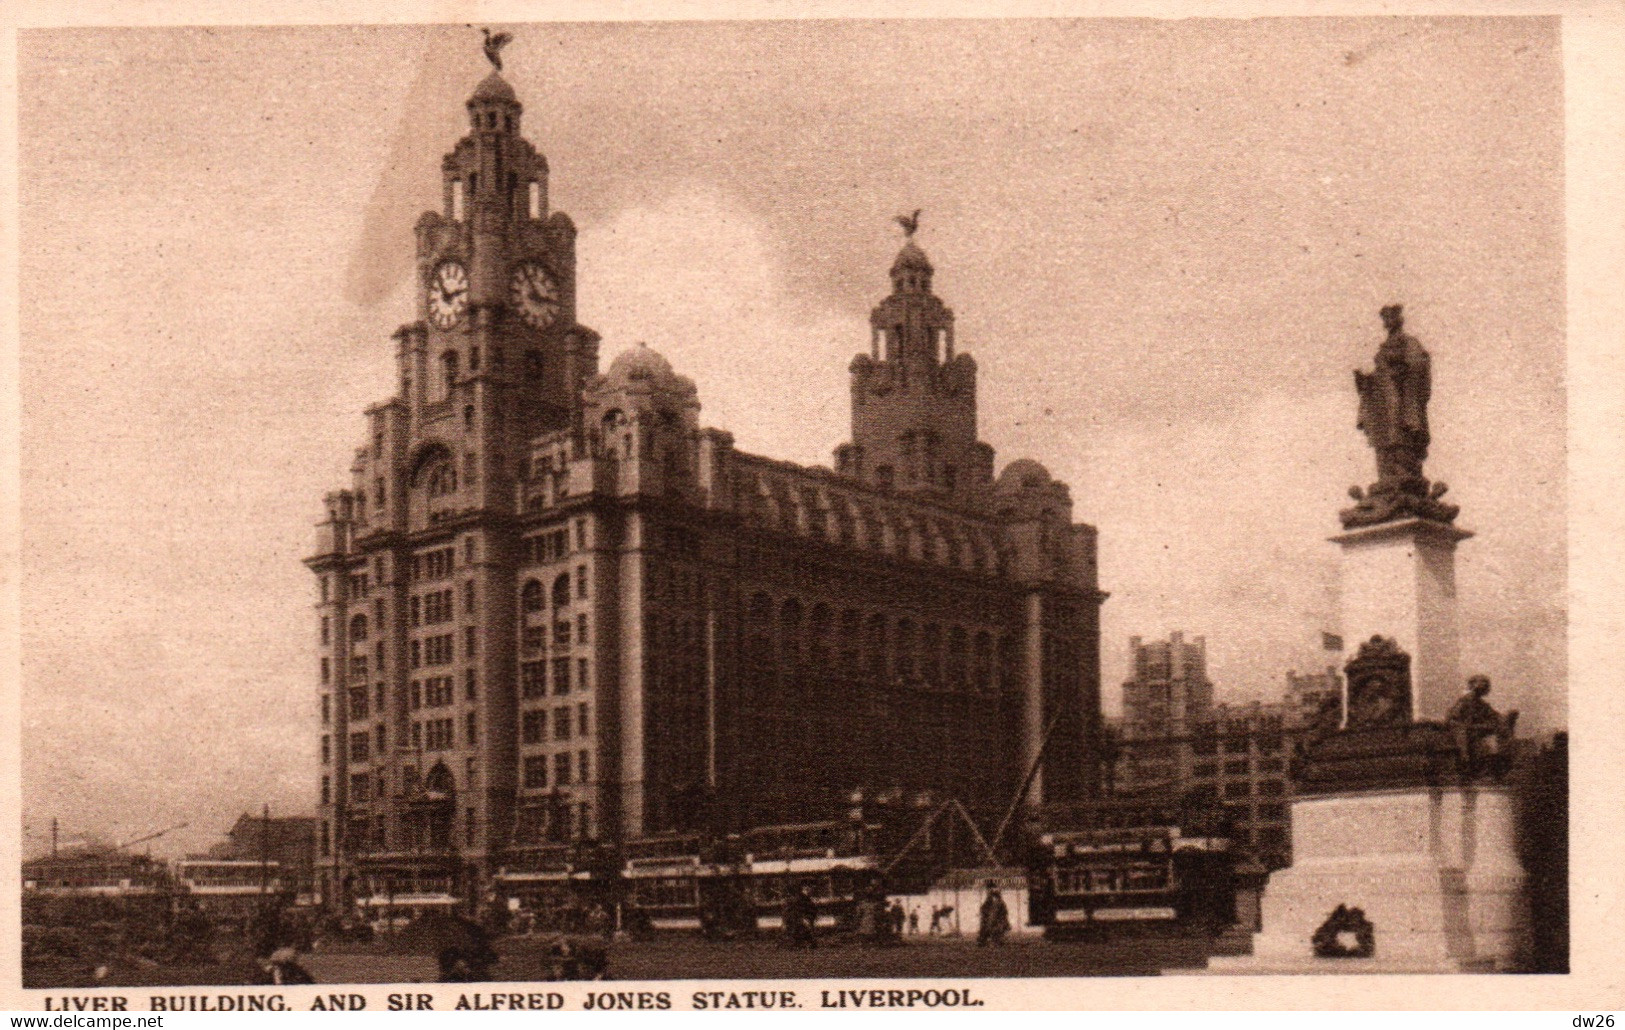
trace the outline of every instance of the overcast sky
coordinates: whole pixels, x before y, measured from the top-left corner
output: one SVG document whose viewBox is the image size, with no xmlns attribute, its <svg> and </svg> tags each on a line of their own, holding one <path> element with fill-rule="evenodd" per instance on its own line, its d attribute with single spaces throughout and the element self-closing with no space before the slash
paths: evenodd
<svg viewBox="0 0 1625 1030">
<path fill-rule="evenodd" d="M 704 422 L 733 431 L 741 449 L 821 465 L 848 434 L 847 360 L 868 345 L 867 317 L 900 240 L 891 215 L 923 207 L 920 239 L 980 375 L 981 432 L 1004 462 L 1030 456 L 1071 485 L 1076 519 L 1099 527 L 1107 704 L 1114 709 L 1131 636 L 1205 635 L 1221 698 L 1278 697 L 1286 670 L 1327 664 L 1319 633 L 1336 629 L 1336 512 L 1375 469 L 1355 422 L 1352 376 L 1381 342 L 1378 307 L 1398 301 L 1435 362 L 1429 475 L 1447 482 L 1473 538 L 1458 553 L 1464 672 L 1483 670 L 1537 731 L 1565 726 L 1563 103 L 1557 24 L 1540 19 L 1379 19 L 1236 22 L 1061 21 L 523 26 L 505 55 L 530 138 L 550 159 L 553 203 L 579 225 L 580 320 L 604 334 L 603 359 L 644 340 L 698 382 Z M 487 70 L 473 29 L 455 28 L 64 30 L 20 32 L 24 822 L 123 838 L 186 820 L 166 850 L 202 848 L 245 809 L 310 812 L 316 791 L 313 581 L 305 567 L 323 492 L 344 485 L 366 407 L 393 389 L 392 330 L 414 316 L 411 223 L 439 198 L 439 161 L 465 128 L 465 97 Z"/>
</svg>

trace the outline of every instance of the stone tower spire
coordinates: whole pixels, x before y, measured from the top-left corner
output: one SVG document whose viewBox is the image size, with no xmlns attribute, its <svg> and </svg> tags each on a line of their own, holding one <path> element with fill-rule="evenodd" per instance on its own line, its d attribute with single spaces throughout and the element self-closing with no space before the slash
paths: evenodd
<svg viewBox="0 0 1625 1030">
<path fill-rule="evenodd" d="M 952 311 L 932 291 L 933 265 L 915 240 L 919 211 L 897 218 L 907 236 L 890 269 L 892 292 L 871 310 L 871 352 L 852 361 L 852 442 L 836 449 L 837 470 L 881 488 L 959 498 L 974 497 L 992 483 L 993 450 L 976 439 L 976 364 L 969 354 L 956 353 Z"/>
</svg>

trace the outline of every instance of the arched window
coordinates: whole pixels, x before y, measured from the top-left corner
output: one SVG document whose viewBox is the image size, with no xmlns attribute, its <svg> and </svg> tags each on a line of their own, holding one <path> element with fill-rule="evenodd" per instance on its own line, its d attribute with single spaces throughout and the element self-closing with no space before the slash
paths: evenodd
<svg viewBox="0 0 1625 1030">
<path fill-rule="evenodd" d="M 756 593 L 748 602 L 745 613 L 743 639 L 745 657 L 748 662 L 766 665 L 771 658 L 772 600 L 764 593 Z"/>
<path fill-rule="evenodd" d="M 898 622 L 895 660 L 894 667 L 898 678 L 906 681 L 914 678 L 916 674 L 916 661 L 918 649 L 918 640 L 916 626 L 911 619 L 904 617 Z"/>
<path fill-rule="evenodd" d="M 456 351 L 448 350 L 441 357 L 441 364 L 442 370 L 440 399 L 448 398 L 458 376 L 459 366 L 459 358 Z"/>
<path fill-rule="evenodd" d="M 973 685 L 977 690 L 986 692 L 993 690 L 993 647 L 991 635 L 984 631 L 977 634 L 974 642 L 973 669 Z"/>
<path fill-rule="evenodd" d="M 887 629 L 885 616 L 877 613 L 868 617 L 864 637 L 864 658 L 865 670 L 870 677 L 877 680 L 885 680 L 887 671 Z"/>
<path fill-rule="evenodd" d="M 450 461 L 441 461 L 429 468 L 425 478 L 428 497 L 436 498 L 456 493 L 458 486 L 456 469 Z"/>
<path fill-rule="evenodd" d="M 779 659 L 785 667 L 794 667 L 800 664 L 803 653 L 803 611 L 801 603 L 797 599 L 792 598 L 784 602 L 780 615 Z"/>
<path fill-rule="evenodd" d="M 820 603 L 813 608 L 810 619 L 807 656 L 809 664 L 814 671 L 820 673 L 827 673 L 832 656 L 831 651 L 833 623 L 831 611 L 827 605 Z"/>
<path fill-rule="evenodd" d="M 524 584 L 521 595 L 521 607 L 523 611 L 528 613 L 541 611 L 544 606 L 544 590 L 539 580 L 531 579 Z"/>
<path fill-rule="evenodd" d="M 968 652 L 966 631 L 961 627 L 955 626 L 950 629 L 948 636 L 946 667 L 946 680 L 949 687 L 961 690 L 966 685 Z"/>
<path fill-rule="evenodd" d="M 552 588 L 552 604 L 556 609 L 570 604 L 570 576 L 566 573 L 560 575 L 556 578 Z"/>
<path fill-rule="evenodd" d="M 923 630 L 921 670 L 923 679 L 933 686 L 942 685 L 942 642 L 940 626 L 929 624 Z"/>
<path fill-rule="evenodd" d="M 350 640 L 355 641 L 365 641 L 368 637 L 368 623 L 365 615 L 356 615 L 350 622 Z"/>
</svg>

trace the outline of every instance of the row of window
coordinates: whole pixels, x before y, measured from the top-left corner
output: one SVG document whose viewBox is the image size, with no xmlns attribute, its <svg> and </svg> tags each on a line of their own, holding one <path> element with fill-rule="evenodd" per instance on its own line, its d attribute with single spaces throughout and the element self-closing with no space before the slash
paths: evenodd
<svg viewBox="0 0 1625 1030">
<path fill-rule="evenodd" d="M 569 705 L 560 706 L 551 710 L 551 720 L 547 709 L 534 709 L 523 712 L 521 722 L 521 742 L 526 745 L 542 744 L 547 738 L 548 726 L 552 725 L 552 736 L 554 740 L 571 740 L 573 733 L 585 738 L 590 732 L 590 722 L 589 705 L 583 702 L 578 704 L 573 712 Z"/>
<path fill-rule="evenodd" d="M 548 672 L 551 667 L 552 695 L 567 695 L 571 689 L 571 659 L 567 657 L 557 657 L 549 661 L 528 661 L 520 664 L 520 691 L 523 699 L 530 700 L 546 696 L 548 692 Z M 588 659 L 582 658 L 576 660 L 577 682 L 580 690 L 588 690 L 590 685 Z"/>
<path fill-rule="evenodd" d="M 446 547 L 415 555 L 411 558 L 408 570 L 409 581 L 429 581 L 447 578 L 453 574 L 455 566 L 456 551 L 455 547 Z M 473 542 L 471 537 L 468 542 L 471 548 Z"/>
<path fill-rule="evenodd" d="M 422 624 L 431 625 L 451 621 L 454 617 L 454 592 L 450 589 L 428 592 L 424 595 L 411 597 L 409 601 L 409 622 L 413 627 Z M 465 592 L 471 594 L 473 585 L 471 581 L 465 585 Z M 472 611 L 472 603 L 465 603 L 465 609 Z M 472 597 L 464 599 L 471 602 Z"/>
<path fill-rule="evenodd" d="M 590 783 L 590 758 L 587 750 L 577 752 L 573 761 L 571 753 L 563 752 L 553 755 L 535 755 L 526 757 L 523 762 L 522 779 L 524 789 L 533 790 L 569 786 L 575 783 L 584 785 Z M 552 779 L 550 784 L 548 772 L 551 763 Z"/>
<path fill-rule="evenodd" d="M 547 627 L 540 625 L 525 625 L 521 633 L 521 649 L 528 653 L 543 650 L 547 640 Z M 555 647 L 566 648 L 572 644 L 572 624 L 570 618 L 566 617 L 555 621 L 553 628 L 553 643 Z M 583 645 L 588 642 L 588 618 L 586 614 L 578 614 L 574 624 L 575 628 L 574 632 L 575 642 Z"/>
<path fill-rule="evenodd" d="M 421 640 L 411 640 L 410 645 L 410 667 L 449 665 L 455 661 L 455 635 L 448 633 L 428 637 Z M 473 658 L 473 627 L 468 627 L 469 631 L 468 646 L 468 657 Z"/>
<path fill-rule="evenodd" d="M 1257 763 L 1257 772 L 1267 774 L 1279 774 L 1285 771 L 1285 763 L 1283 759 L 1260 759 Z M 1228 761 L 1223 765 L 1224 774 L 1228 776 L 1247 776 L 1250 768 L 1248 760 L 1244 759 Z M 1213 762 L 1195 763 L 1192 769 L 1192 776 L 1199 778 L 1218 776 L 1218 763 Z"/>
<path fill-rule="evenodd" d="M 520 607 L 524 613 L 542 612 L 546 606 L 547 594 L 539 580 L 532 578 L 523 583 L 520 594 Z M 551 590 L 551 603 L 555 609 L 565 607 L 571 603 L 571 578 L 568 572 L 563 572 L 554 579 Z M 575 581 L 575 598 L 584 601 L 588 596 L 588 581 L 587 566 L 581 565 L 576 568 Z"/>
</svg>

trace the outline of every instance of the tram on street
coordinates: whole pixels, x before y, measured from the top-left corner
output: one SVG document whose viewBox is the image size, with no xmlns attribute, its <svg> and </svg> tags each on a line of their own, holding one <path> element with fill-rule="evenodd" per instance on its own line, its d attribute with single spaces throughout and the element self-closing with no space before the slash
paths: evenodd
<svg viewBox="0 0 1625 1030">
<path fill-rule="evenodd" d="M 741 833 L 735 846 L 740 856 L 739 873 L 745 897 L 758 928 L 782 928 L 785 904 L 802 885 L 809 886 L 817 911 L 817 925 L 826 929 L 851 925 L 859 898 L 878 891 L 882 879 L 880 859 L 866 847 L 869 828 L 849 822 L 829 821 L 762 827 Z"/>
<path fill-rule="evenodd" d="M 624 846 L 622 871 L 623 925 L 636 934 L 663 931 L 699 931 L 708 936 L 726 936 L 754 929 L 754 921 L 744 899 L 738 863 L 731 860 L 727 841 L 709 841 L 701 835 L 674 833 L 630 841 Z"/>
<path fill-rule="evenodd" d="M 1028 848 L 1029 922 L 1053 937 L 1083 930 L 1153 924 L 1217 927 L 1227 921 L 1226 911 L 1234 904 L 1231 815 L 1225 805 L 1112 801 L 1045 808 Z"/>
</svg>

